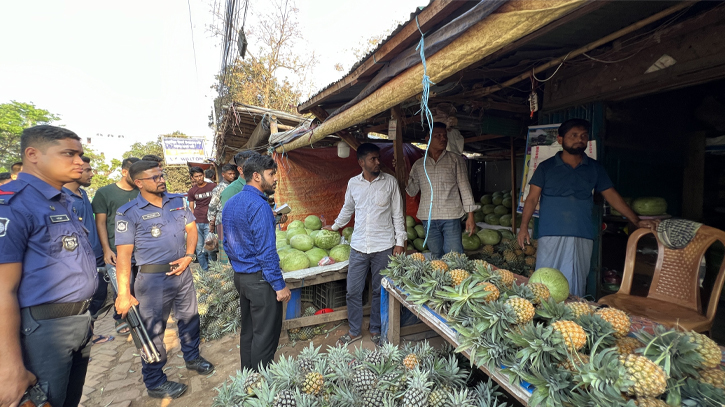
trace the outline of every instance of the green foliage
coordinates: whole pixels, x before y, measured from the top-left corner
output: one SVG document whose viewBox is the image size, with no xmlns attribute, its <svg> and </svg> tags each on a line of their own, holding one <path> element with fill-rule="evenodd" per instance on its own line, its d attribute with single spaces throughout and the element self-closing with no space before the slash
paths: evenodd
<svg viewBox="0 0 725 407">
<path fill-rule="evenodd" d="M 169 137 L 186 138 L 190 137 L 180 131 L 176 131 L 172 133 L 158 136 L 155 141 L 149 141 L 145 143 L 137 142 L 133 144 L 127 152 L 123 154 L 123 158 L 134 157 L 141 158 L 146 155 L 155 155 L 164 158 L 163 149 L 161 142 L 162 137 Z M 188 192 L 192 185 L 187 166 L 165 166 L 167 190 L 172 193 L 183 193 Z"/>
<path fill-rule="evenodd" d="M 108 163 L 104 153 L 97 152 L 89 146 L 84 146 L 84 155 L 90 158 L 91 162 L 90 164 L 95 173 L 91 183 L 90 187 L 84 188 L 91 198 L 93 197 L 96 191 L 102 187 L 117 182 L 120 178 L 120 173 L 121 161 L 117 159 L 112 159 L 110 163 Z"/>
<path fill-rule="evenodd" d="M 21 161 L 20 142 L 20 137 L 23 130 L 36 125 L 49 124 L 59 119 L 60 117 L 44 109 L 36 108 L 33 103 L 23 103 L 15 101 L 8 103 L 0 104 L 0 165 L 5 171 L 9 171 L 11 163 Z"/>
</svg>

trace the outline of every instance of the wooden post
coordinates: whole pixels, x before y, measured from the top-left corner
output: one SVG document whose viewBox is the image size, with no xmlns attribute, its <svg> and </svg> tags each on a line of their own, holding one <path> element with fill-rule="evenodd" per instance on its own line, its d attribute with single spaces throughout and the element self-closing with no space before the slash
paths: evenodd
<svg viewBox="0 0 725 407">
<path fill-rule="evenodd" d="M 512 205 L 511 209 L 512 221 L 512 230 L 515 237 L 517 235 L 516 216 L 516 212 L 517 204 L 518 200 L 515 194 L 516 188 L 516 172 L 515 168 L 516 166 L 514 144 L 514 139 L 513 135 L 510 139 L 510 148 L 511 170 L 511 197 Z"/>
<path fill-rule="evenodd" d="M 396 106 L 391 109 L 392 116 L 397 123 L 393 134 L 389 134 L 390 137 L 394 138 L 394 157 L 396 164 L 394 169 L 401 195 L 401 199 L 403 212 L 405 215 L 406 203 L 406 194 L 405 190 L 407 182 L 407 166 L 405 161 L 405 157 L 403 149 L 403 136 L 405 124 L 405 117 L 400 106 Z"/>
<path fill-rule="evenodd" d="M 277 117 L 273 115 L 270 118 L 270 133 L 273 134 L 277 133 L 279 131 L 278 128 L 278 124 Z"/>
</svg>

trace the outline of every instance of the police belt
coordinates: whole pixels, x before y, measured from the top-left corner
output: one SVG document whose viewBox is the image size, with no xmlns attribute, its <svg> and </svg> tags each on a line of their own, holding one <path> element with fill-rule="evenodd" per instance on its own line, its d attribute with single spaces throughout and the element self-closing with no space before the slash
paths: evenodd
<svg viewBox="0 0 725 407">
<path fill-rule="evenodd" d="M 168 273 L 172 271 L 170 266 L 167 262 L 166 264 L 158 264 L 154 265 L 150 264 L 144 265 L 139 266 L 139 272 L 142 273 L 152 274 L 161 273 Z"/>
<path fill-rule="evenodd" d="M 45 320 L 61 318 L 72 316 L 81 315 L 87 311 L 91 302 L 91 298 L 82 302 L 66 303 L 54 303 L 38 305 L 29 307 L 30 315 L 36 320 Z"/>
</svg>

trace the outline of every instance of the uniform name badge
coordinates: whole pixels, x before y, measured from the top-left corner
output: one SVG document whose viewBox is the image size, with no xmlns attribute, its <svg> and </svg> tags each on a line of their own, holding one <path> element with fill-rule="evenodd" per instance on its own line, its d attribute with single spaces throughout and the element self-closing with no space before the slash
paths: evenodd
<svg viewBox="0 0 725 407">
<path fill-rule="evenodd" d="M 76 236 L 64 236 L 62 239 L 64 249 L 68 250 L 69 251 L 74 251 L 78 246 L 78 241 Z"/>
<path fill-rule="evenodd" d="M 7 228 L 9 223 L 9 219 L 5 218 L 0 218 L 0 237 L 4 237 L 6 234 Z"/>
<path fill-rule="evenodd" d="M 157 238 L 160 236 L 161 236 L 162 232 L 159 226 L 158 225 L 154 225 L 151 229 L 151 233 L 152 237 Z"/>
</svg>

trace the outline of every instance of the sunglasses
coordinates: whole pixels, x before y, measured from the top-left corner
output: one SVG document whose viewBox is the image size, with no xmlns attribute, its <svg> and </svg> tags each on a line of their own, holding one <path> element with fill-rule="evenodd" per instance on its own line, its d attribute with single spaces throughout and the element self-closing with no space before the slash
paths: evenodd
<svg viewBox="0 0 725 407">
<path fill-rule="evenodd" d="M 151 177 L 142 178 L 138 178 L 138 180 L 151 180 L 156 183 L 159 183 L 162 179 L 165 180 L 166 174 L 165 172 L 160 175 L 156 175 Z"/>
</svg>

